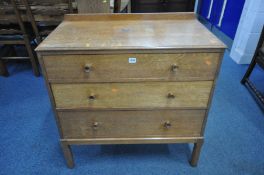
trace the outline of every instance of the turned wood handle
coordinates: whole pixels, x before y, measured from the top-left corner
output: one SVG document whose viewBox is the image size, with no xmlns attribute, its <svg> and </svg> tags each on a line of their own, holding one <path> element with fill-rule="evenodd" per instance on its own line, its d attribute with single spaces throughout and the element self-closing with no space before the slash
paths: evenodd
<svg viewBox="0 0 264 175">
<path fill-rule="evenodd" d="M 98 122 L 94 122 L 92 126 L 94 130 L 95 128 L 95 130 L 98 129 L 99 123 Z"/>
<path fill-rule="evenodd" d="M 174 72 L 176 72 L 178 70 L 179 66 L 177 64 L 173 64 L 171 67 L 171 71 Z"/>
<path fill-rule="evenodd" d="M 168 93 L 167 98 L 172 99 L 176 98 L 174 97 L 176 96 L 172 93 Z"/>
<path fill-rule="evenodd" d="M 96 98 L 95 94 L 90 94 L 88 98 L 90 100 L 95 100 Z"/>
<path fill-rule="evenodd" d="M 164 126 L 163 124 L 164 128 L 168 129 L 172 126 L 170 121 L 168 121 L 164 122 Z"/>
<path fill-rule="evenodd" d="M 85 64 L 84 68 L 84 72 L 88 73 L 91 72 L 91 67 L 93 67 L 89 64 Z"/>
</svg>

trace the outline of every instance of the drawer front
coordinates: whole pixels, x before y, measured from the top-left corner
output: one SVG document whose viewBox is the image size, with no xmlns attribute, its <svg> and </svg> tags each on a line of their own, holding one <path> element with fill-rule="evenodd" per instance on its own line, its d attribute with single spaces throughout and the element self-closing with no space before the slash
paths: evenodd
<svg viewBox="0 0 264 175">
<path fill-rule="evenodd" d="M 115 109 L 122 109 L 126 108 L 130 109 L 145 108 L 206 108 L 213 82 L 211 81 L 199 81 L 195 82 L 156 82 L 134 83 L 104 83 L 82 84 L 53 84 L 51 85 L 55 100 L 56 106 L 58 108 L 65 108 L 69 109 L 74 108 L 89 108 L 102 109 L 106 108 Z"/>
<path fill-rule="evenodd" d="M 205 110 L 157 110 L 153 111 L 91 111 L 83 112 L 85 111 L 73 112 L 58 112 L 58 114 L 64 138 L 73 139 L 98 138 L 122 138 L 126 137 L 130 138 L 134 138 L 161 137 L 183 137 L 200 136 L 200 134 L 205 114 Z"/>
<path fill-rule="evenodd" d="M 124 82 L 147 81 L 181 81 L 204 80 L 213 80 L 214 78 L 218 63 L 219 57 L 219 53 L 188 53 L 184 54 L 131 54 L 109 55 L 74 55 L 52 56 L 43 56 L 45 66 L 49 81 L 54 82 Z"/>
</svg>

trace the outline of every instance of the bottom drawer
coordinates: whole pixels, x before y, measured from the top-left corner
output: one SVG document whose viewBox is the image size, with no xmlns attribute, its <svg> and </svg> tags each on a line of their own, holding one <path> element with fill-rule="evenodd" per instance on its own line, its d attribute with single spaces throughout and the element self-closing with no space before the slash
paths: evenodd
<svg viewBox="0 0 264 175">
<path fill-rule="evenodd" d="M 137 138 L 160 137 L 183 137 L 200 136 L 202 125 L 205 115 L 205 110 L 154 110 L 152 111 L 81 111 L 75 112 L 69 111 L 65 112 L 58 112 L 58 114 L 64 139 L 74 139 L 97 138 Z"/>
</svg>

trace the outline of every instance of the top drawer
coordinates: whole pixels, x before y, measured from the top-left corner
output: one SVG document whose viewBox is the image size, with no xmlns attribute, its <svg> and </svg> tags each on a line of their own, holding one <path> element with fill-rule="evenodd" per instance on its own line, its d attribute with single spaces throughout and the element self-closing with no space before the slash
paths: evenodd
<svg viewBox="0 0 264 175">
<path fill-rule="evenodd" d="M 44 56 L 43 58 L 48 78 L 50 82 L 124 82 L 147 81 L 183 81 L 206 80 L 213 80 L 214 78 L 220 56 L 220 53 L 184 53 L 182 54 L 130 54 L 108 55 L 71 55 L 49 56 Z"/>
</svg>

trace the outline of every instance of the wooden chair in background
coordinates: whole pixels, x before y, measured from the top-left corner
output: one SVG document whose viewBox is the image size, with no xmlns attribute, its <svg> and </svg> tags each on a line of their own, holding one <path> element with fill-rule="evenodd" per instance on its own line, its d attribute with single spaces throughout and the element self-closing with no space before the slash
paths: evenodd
<svg viewBox="0 0 264 175">
<path fill-rule="evenodd" d="M 241 83 L 250 89 L 254 96 L 257 100 L 263 109 L 264 109 L 264 94 L 260 92 L 250 80 L 251 79 L 249 79 L 252 72 L 256 66 L 257 65 L 264 70 L 264 25 L 262 31 L 256 50 L 255 53 L 247 71 L 244 76 L 242 80 L 241 79 Z"/>
<path fill-rule="evenodd" d="M 11 0 L 2 0 L 0 6 L 1 6 L 0 19 L 0 37 L 1 53 L 0 57 L 1 61 L 0 72 L 4 75 L 8 75 L 8 72 L 5 65 L 3 60 L 1 59 L 30 59 L 33 70 L 35 76 L 39 76 L 40 75 L 36 56 L 31 46 L 31 40 L 29 35 L 23 22 L 21 15 L 21 9 L 19 8 L 20 2 L 21 1 Z M 18 46 L 16 45 L 24 45 L 26 49 L 28 55 L 27 57 L 14 55 L 14 46 Z M 7 53 L 8 54 L 3 54 L 3 53 Z"/>
<path fill-rule="evenodd" d="M 30 20 L 38 44 L 51 32 L 56 28 L 63 19 L 64 15 L 67 14 L 77 12 L 77 8 L 73 8 L 73 0 L 22 0 L 25 5 L 28 17 Z"/>
</svg>

